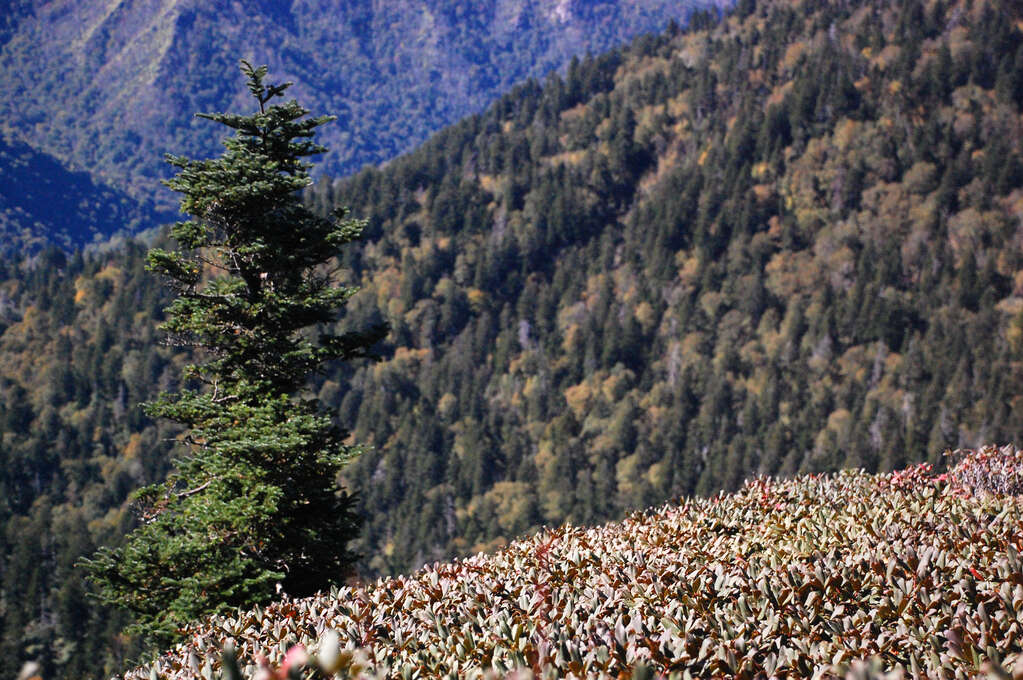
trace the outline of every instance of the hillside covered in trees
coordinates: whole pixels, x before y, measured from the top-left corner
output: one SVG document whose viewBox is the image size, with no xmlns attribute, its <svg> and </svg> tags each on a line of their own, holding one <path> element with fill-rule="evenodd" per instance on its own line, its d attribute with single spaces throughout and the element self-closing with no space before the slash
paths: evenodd
<svg viewBox="0 0 1023 680">
<path fill-rule="evenodd" d="M 697 21 L 697 30 L 641 38 L 628 49 L 573 64 L 565 76 L 517 88 L 484 115 L 467 119 L 391 165 L 310 192 L 310 200 L 324 207 L 341 202 L 371 220 L 372 243 L 350 264 L 364 286 L 359 317 L 390 322 L 394 352 L 390 361 L 319 383 L 319 397 L 335 401 L 358 441 L 376 445 L 356 463 L 350 481 L 360 494 L 366 525 L 363 547 L 371 574 L 404 570 L 444 556 L 490 549 L 539 526 L 599 522 L 671 497 L 737 488 L 745 477 L 856 468 L 892 470 L 952 448 L 1023 438 L 1023 277 L 1021 117 L 1023 98 L 1023 15 L 1003 2 L 744 2 L 722 23 Z"/>
<path fill-rule="evenodd" d="M 494 548 L 543 525 L 598 523 L 676 496 L 736 488 L 754 472 L 783 475 L 851 467 L 888 471 L 959 446 L 1022 440 L 1023 314 L 1021 111 L 1023 96 L 1023 18 L 1005 3 L 944 1 L 794 3 L 742 2 L 726 20 L 700 14 L 692 28 L 640 38 L 626 49 L 574 62 L 563 75 L 528 83 L 383 168 L 310 187 L 306 200 L 323 213 L 339 203 L 370 219 L 367 242 L 342 262 L 350 282 L 363 286 L 340 330 L 386 321 L 393 327 L 385 361 L 365 368 L 330 370 L 310 386 L 360 442 L 373 445 L 346 474 L 362 505 L 364 574 L 396 573 L 436 559 Z M 3 655 L 20 661 L 58 650 L 44 659 L 46 677 L 87 677 L 101 656 L 113 671 L 134 648 L 127 638 L 110 642 L 119 622 L 88 604 L 73 561 L 123 534 L 132 520 L 123 502 L 133 488 L 164 476 L 173 432 L 144 418 L 135 404 L 169 388 L 183 358 L 160 345 L 153 326 L 167 300 L 160 282 L 143 270 L 142 244 L 127 243 L 83 257 L 51 252 L 6 260 L 0 270 L 0 494 Z"/>
<path fill-rule="evenodd" d="M 173 213 L 156 210 L 151 202 L 140 202 L 124 193 L 97 182 L 86 171 L 71 172 L 58 160 L 25 144 L 6 140 L 0 134 L 0 256 L 11 259 L 56 245 L 68 251 L 85 247 L 97 241 L 105 241 L 115 234 L 133 234 L 173 220 Z"/>
<path fill-rule="evenodd" d="M 575 0 L 553 3 L 536 0 L 489 0 L 485 2 L 434 0 L 425 3 L 285 2 L 210 3 L 194 0 L 156 0 L 100 2 L 17 0 L 6 3 L 0 22 L 0 132 L 93 177 L 143 201 L 155 200 L 163 208 L 175 209 L 175 200 L 156 180 L 169 176 L 162 155 L 169 152 L 204 158 L 217 151 L 217 137 L 191 118 L 196 111 L 231 110 L 245 101 L 228 77 L 239 58 L 269 65 L 295 83 L 296 96 L 315 110 L 337 115 L 341 120 L 322 137 L 332 151 L 324 158 L 328 171 L 343 175 L 410 150 L 440 128 L 481 110 L 523 78 L 539 77 L 565 65 L 572 56 L 605 51 L 643 33 L 662 29 L 672 20 L 683 22 L 690 8 L 709 6 L 709 0 L 636 0 L 625 3 L 602 0 Z"/>
<path fill-rule="evenodd" d="M 165 424 L 146 420 L 137 404 L 174 385 L 184 358 L 161 345 L 154 327 L 169 299 L 161 281 L 145 271 L 145 249 L 140 244 L 123 243 L 109 252 L 70 257 L 53 250 L 0 267 L 0 440 L 0 653 L 19 664 L 49 650 L 43 669 L 46 677 L 99 677 L 105 659 L 111 673 L 136 651 L 131 641 L 114 637 L 125 618 L 98 608 L 87 599 L 83 575 L 72 565 L 101 545 L 115 543 L 132 526 L 133 516 L 124 505 L 129 494 L 141 485 L 164 477 L 168 469 L 169 440 L 176 434 Z"/>
</svg>

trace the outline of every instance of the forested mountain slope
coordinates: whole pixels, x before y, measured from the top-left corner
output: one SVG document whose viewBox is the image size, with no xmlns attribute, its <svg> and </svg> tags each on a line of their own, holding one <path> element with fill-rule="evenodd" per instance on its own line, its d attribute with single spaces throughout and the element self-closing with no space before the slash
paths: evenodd
<svg viewBox="0 0 1023 680">
<path fill-rule="evenodd" d="M 41 658 L 45 677 L 86 678 L 108 676 L 137 651 L 133 642 L 115 635 L 126 622 L 117 612 L 103 611 L 87 598 L 83 576 L 73 565 L 80 557 L 91 554 L 99 545 L 116 542 L 135 521 L 124 502 L 133 489 L 167 474 L 169 443 L 174 434 L 165 423 L 152 423 L 136 405 L 162 389 L 171 389 L 180 368 L 173 366 L 171 349 L 161 346 L 154 326 L 169 298 L 160 281 L 144 270 L 144 247 L 125 243 L 109 252 L 70 257 L 52 248 L 30 258 L 0 264 L 0 588 L 0 654 L 7 660 L 0 677 L 13 678 L 22 661 Z"/>
<path fill-rule="evenodd" d="M 645 0 L 623 3 L 607 0 L 491 0 L 471 3 L 438 0 L 422 3 L 267 1 L 240 3 L 167 0 L 97 2 L 18 0 L 0 20 L 0 131 L 141 199 L 155 198 L 165 207 L 175 207 L 172 197 L 155 179 L 168 176 L 162 154 L 210 155 L 217 141 L 208 128 L 192 120 L 195 111 L 226 110 L 244 101 L 231 87 L 238 58 L 273 65 L 274 71 L 296 81 L 295 96 L 313 109 L 338 115 L 340 120 L 324 137 L 333 152 L 325 160 L 331 172 L 343 174 L 409 150 L 436 130 L 486 106 L 515 83 L 563 66 L 572 55 L 606 50 L 644 32 L 662 29 L 672 19 L 683 21 L 689 7 L 706 6 L 710 0 Z"/>
<path fill-rule="evenodd" d="M 595 523 L 682 494 L 737 487 L 752 472 L 785 474 L 850 466 L 889 470 L 952 446 L 1020 440 L 1023 332 L 1023 174 L 1020 151 L 1023 84 L 1022 17 L 1005 2 L 799 3 L 745 1 L 723 24 L 701 15 L 694 30 L 638 39 L 628 49 L 577 62 L 563 76 L 519 86 L 484 114 L 464 120 L 388 166 L 311 188 L 307 199 L 324 211 L 339 201 L 370 220 L 369 240 L 343 263 L 365 290 L 353 299 L 346 325 L 386 319 L 394 328 L 383 363 L 326 374 L 312 386 L 360 441 L 374 445 L 347 475 L 363 504 L 365 573 L 401 571 L 434 559 L 491 547 L 544 524 Z M 152 328 L 167 295 L 143 266 L 143 244 L 71 259 L 52 252 L 5 263 L 0 274 L 0 494 L 3 655 L 19 662 L 56 649 L 44 659 L 46 677 L 86 677 L 103 653 L 113 669 L 132 646 L 110 635 L 119 622 L 88 604 L 72 562 L 101 542 L 115 541 L 131 521 L 124 500 L 132 488 L 164 474 L 173 434 L 143 418 L 133 405 L 168 387 L 177 362 Z"/>
<path fill-rule="evenodd" d="M 86 171 L 71 172 L 59 161 L 22 143 L 6 141 L 0 135 L 0 255 L 9 259 L 21 253 L 32 253 L 55 244 L 69 251 L 88 245 L 95 239 L 105 240 L 117 233 L 133 233 L 173 220 L 173 213 L 155 210 L 153 206 L 96 182 Z"/>
<path fill-rule="evenodd" d="M 309 198 L 326 206 L 339 201 L 370 220 L 374 242 L 352 263 L 363 285 L 357 324 L 381 317 L 393 324 L 392 359 L 321 383 L 320 398 L 338 402 L 341 421 L 354 424 L 354 438 L 376 446 L 356 463 L 349 480 L 360 494 L 367 527 L 363 544 L 369 572 L 401 571 L 444 556 L 489 548 L 542 525 L 598 522 L 673 496 L 735 488 L 751 473 L 785 474 L 853 467 L 887 471 L 956 446 L 1020 440 L 1023 433 L 1023 263 L 1021 133 L 1023 38 L 1020 9 L 1005 2 L 744 2 L 728 20 L 704 30 L 642 38 L 628 49 L 579 64 L 562 77 L 518 88 L 485 113 L 447 129 L 409 156 L 334 185 L 321 183 Z"/>
</svg>

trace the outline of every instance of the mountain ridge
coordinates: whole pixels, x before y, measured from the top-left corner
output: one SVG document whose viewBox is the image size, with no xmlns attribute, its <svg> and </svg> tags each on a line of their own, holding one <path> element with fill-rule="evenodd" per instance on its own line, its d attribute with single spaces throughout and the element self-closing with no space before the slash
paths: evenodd
<svg viewBox="0 0 1023 680">
<path fill-rule="evenodd" d="M 323 140 L 334 150 L 323 160 L 332 174 L 351 172 L 368 163 L 383 162 L 420 142 L 435 130 L 481 108 L 512 83 L 562 67 L 573 54 L 606 50 L 641 32 L 661 27 L 671 19 L 683 20 L 692 7 L 712 6 L 709 0 L 678 4 L 662 0 L 626 5 L 602 0 L 564 1 L 549 11 L 535 0 L 495 0 L 468 8 L 442 0 L 420 6 L 300 2 L 216 5 L 188 0 L 147 0 L 141 3 L 78 3 L 63 0 L 49 3 L 23 2 L 0 34 L 0 130 L 10 137 L 63 160 L 73 171 L 88 170 L 96 179 L 166 209 L 173 207 L 173 197 L 156 182 L 168 175 L 161 158 L 165 151 L 194 156 L 210 155 L 216 140 L 191 118 L 196 111 L 226 110 L 245 102 L 228 84 L 238 58 L 272 65 L 279 77 L 296 81 L 295 95 L 312 109 L 340 116 Z"/>
<path fill-rule="evenodd" d="M 11 257 L 26 253 L 36 253 L 55 244 L 69 252 L 108 240 L 112 237 L 138 233 L 174 219 L 172 213 L 155 209 L 151 204 L 142 203 L 120 191 L 97 182 L 85 171 L 74 172 L 67 170 L 61 162 L 24 144 L 8 141 L 0 135 L 0 256 Z"/>
</svg>

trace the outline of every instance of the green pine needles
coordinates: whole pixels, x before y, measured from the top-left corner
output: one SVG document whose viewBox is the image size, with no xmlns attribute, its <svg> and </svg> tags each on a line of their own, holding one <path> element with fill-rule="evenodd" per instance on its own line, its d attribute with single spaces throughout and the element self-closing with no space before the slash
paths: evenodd
<svg viewBox="0 0 1023 680">
<path fill-rule="evenodd" d="M 342 246 L 359 237 L 364 224 L 337 211 L 332 219 L 319 218 L 304 207 L 298 192 L 310 183 L 306 158 L 326 150 L 311 140 L 316 128 L 333 117 L 311 117 L 297 102 L 273 103 L 291 84 L 265 85 L 266 69 L 241 62 L 259 112 L 249 115 L 197 114 L 235 130 L 220 157 L 202 161 L 168 157 L 180 173 L 166 184 L 183 195 L 180 207 L 194 218 L 172 228 L 181 251 L 151 250 L 149 268 L 165 276 L 178 293 L 162 326 L 174 343 L 196 348 L 199 362 L 184 369 L 185 389 L 145 405 L 148 414 L 182 423 L 187 451 L 167 481 L 141 489 L 135 497 L 141 525 L 116 549 L 104 548 L 83 563 L 101 601 L 133 611 L 139 631 L 154 645 L 172 641 L 185 624 L 201 616 L 272 599 L 279 585 L 292 596 L 306 596 L 346 576 L 354 557 L 346 546 L 358 531 L 351 498 L 337 486 L 339 471 L 358 452 L 314 401 L 297 396 L 310 375 L 329 361 L 366 357 L 369 347 L 384 336 L 385 328 L 345 334 L 314 333 L 332 323 L 355 289 L 336 285 L 329 266 Z"/>
</svg>

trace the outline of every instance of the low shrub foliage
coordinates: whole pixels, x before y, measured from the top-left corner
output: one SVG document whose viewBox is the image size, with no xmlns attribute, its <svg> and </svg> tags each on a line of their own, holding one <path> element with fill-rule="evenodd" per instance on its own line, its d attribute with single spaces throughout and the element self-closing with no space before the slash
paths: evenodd
<svg viewBox="0 0 1023 680">
<path fill-rule="evenodd" d="M 361 677 L 374 678 L 503 677 L 711 678 L 904 677 L 949 678 L 1023 676 L 1020 641 L 1023 632 L 1023 503 L 1018 482 L 1023 456 L 1015 447 L 959 452 L 949 471 L 936 475 L 927 464 L 880 476 L 853 471 L 780 480 L 756 478 L 735 494 L 683 501 L 597 528 L 562 526 L 517 542 L 500 552 L 427 567 L 412 575 L 391 578 L 213 619 L 190 631 L 187 640 L 151 665 L 131 671 L 126 680 L 213 678 Z"/>
</svg>

